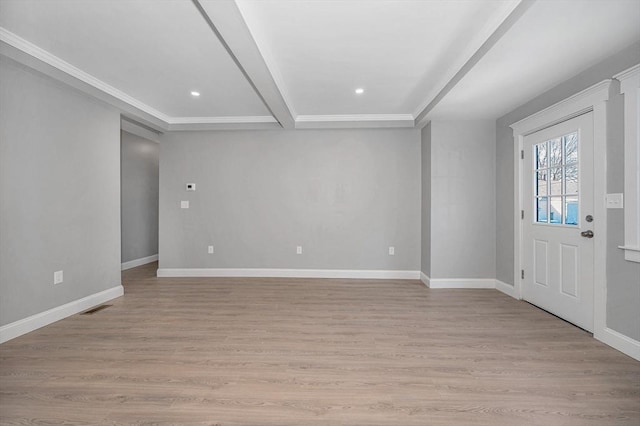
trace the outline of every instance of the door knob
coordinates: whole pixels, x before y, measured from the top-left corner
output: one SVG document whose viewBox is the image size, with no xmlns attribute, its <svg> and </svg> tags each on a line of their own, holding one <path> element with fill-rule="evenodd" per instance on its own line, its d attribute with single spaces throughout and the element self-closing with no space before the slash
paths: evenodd
<svg viewBox="0 0 640 426">
<path fill-rule="evenodd" d="M 584 237 L 589 238 L 593 238 L 594 234 L 592 230 L 589 230 L 581 232 L 581 236 Z"/>
</svg>

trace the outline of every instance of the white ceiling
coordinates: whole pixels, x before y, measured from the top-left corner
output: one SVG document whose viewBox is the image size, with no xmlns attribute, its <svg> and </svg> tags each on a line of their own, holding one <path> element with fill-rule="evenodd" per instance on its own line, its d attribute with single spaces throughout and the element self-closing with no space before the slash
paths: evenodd
<svg viewBox="0 0 640 426">
<path fill-rule="evenodd" d="M 237 0 L 238 5 L 261 51 L 272 71 L 279 76 L 283 90 L 296 113 L 302 115 L 373 114 L 410 114 L 417 110 L 435 84 L 444 83 L 441 76 L 455 73 L 482 42 L 517 3 L 513 1 L 423 1 L 407 0 L 385 1 L 355 0 L 342 2 L 310 0 Z M 360 86 L 366 91 L 360 96 L 356 96 L 354 90 Z"/>
<path fill-rule="evenodd" d="M 640 40 L 640 0 L 619 0 L 579 2 L 575 0 L 537 1 L 513 27 L 433 110 L 429 116 L 433 119 L 491 119 L 500 117 L 538 95 L 552 88 L 605 58 Z"/>
<path fill-rule="evenodd" d="M 190 0 L 94 0 L 88 1 L 66 0 L 0 0 L 0 26 L 168 116 L 175 117 L 248 116 L 271 115 L 267 109 L 209 28 Z M 189 94 L 194 89 L 202 95 L 196 100 Z"/>
<path fill-rule="evenodd" d="M 61 70 L 68 78 L 64 81 L 86 91 L 86 85 L 105 93 L 104 99 L 123 109 L 126 115 L 160 131 L 186 129 L 225 128 L 288 127 L 412 127 L 429 119 L 494 119 L 610 55 L 640 40 L 640 0 L 341 0 L 82 0 L 0 0 L 0 52 L 58 78 Z M 197 90 L 203 95 L 193 99 L 189 91 Z M 358 86 L 366 90 L 361 96 L 353 92 Z"/>
</svg>

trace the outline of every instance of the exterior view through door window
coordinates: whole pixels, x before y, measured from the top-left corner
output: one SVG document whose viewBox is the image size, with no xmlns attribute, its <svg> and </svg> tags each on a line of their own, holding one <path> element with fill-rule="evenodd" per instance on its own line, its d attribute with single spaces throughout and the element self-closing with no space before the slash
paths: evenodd
<svg viewBox="0 0 640 426">
<path fill-rule="evenodd" d="M 579 202 L 578 186 L 579 180 L 578 148 L 579 142 L 578 133 L 574 132 L 566 135 L 533 145 L 534 170 L 535 216 L 535 222 L 556 225 L 563 225 L 578 226 Z"/>
</svg>

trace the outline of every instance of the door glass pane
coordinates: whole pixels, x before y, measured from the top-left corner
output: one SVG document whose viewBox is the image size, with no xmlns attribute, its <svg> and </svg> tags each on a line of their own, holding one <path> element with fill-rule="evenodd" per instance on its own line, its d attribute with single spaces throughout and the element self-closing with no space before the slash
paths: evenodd
<svg viewBox="0 0 640 426">
<path fill-rule="evenodd" d="M 533 175 L 534 183 L 534 199 L 536 211 L 535 218 L 536 223 L 576 225 L 578 221 L 579 187 L 579 159 L 578 154 L 579 146 L 578 133 L 574 132 L 533 145 L 535 160 Z"/>
<path fill-rule="evenodd" d="M 539 196 L 544 196 L 548 195 L 547 180 L 548 171 L 547 170 L 543 170 L 536 173 L 536 195 Z"/>
<path fill-rule="evenodd" d="M 548 198 L 546 197 L 536 198 L 536 222 L 541 223 L 547 223 L 548 215 Z"/>
<path fill-rule="evenodd" d="M 573 166 L 567 166 L 565 169 L 565 194 L 577 194 L 579 189 L 578 182 L 578 169 L 577 164 Z"/>
<path fill-rule="evenodd" d="M 562 216 L 563 206 L 562 197 L 550 197 L 549 216 L 549 223 L 556 224 L 561 224 L 562 222 L 563 214 Z"/>
<path fill-rule="evenodd" d="M 547 142 L 543 142 L 545 143 L 540 143 L 535 145 L 534 151 L 536 160 L 536 169 L 539 169 L 548 167 L 547 156 Z"/>
<path fill-rule="evenodd" d="M 549 165 L 550 167 L 562 165 L 563 160 L 562 151 L 562 145 L 561 138 L 556 138 L 558 139 L 553 139 L 549 141 L 548 155 L 549 157 Z"/>
<path fill-rule="evenodd" d="M 554 168 L 549 170 L 550 186 L 550 195 L 561 195 L 563 191 L 562 184 L 563 179 L 562 178 L 563 172 L 562 168 Z"/>
<path fill-rule="evenodd" d="M 578 142 L 577 133 L 573 133 L 563 137 L 564 144 L 565 148 L 565 164 L 570 164 L 578 162 Z"/>
<path fill-rule="evenodd" d="M 578 203 L 578 198 L 576 197 L 567 196 L 565 199 L 565 210 L 564 208 L 565 214 L 564 223 L 568 225 L 578 225 L 579 210 Z"/>
</svg>

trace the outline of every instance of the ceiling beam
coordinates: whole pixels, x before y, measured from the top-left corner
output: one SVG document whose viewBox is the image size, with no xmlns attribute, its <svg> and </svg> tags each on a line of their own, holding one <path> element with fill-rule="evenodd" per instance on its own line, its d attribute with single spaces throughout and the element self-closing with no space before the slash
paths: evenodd
<svg viewBox="0 0 640 426">
<path fill-rule="evenodd" d="M 234 0 L 192 0 L 194 4 L 218 39 L 259 97 L 282 127 L 292 129 L 295 125 L 295 120 L 276 82 L 251 34 L 249 29 L 238 7 Z"/>
<path fill-rule="evenodd" d="M 444 98 L 464 77 L 468 72 L 472 70 L 475 66 L 507 32 L 524 14 L 534 3 L 537 0 L 521 0 L 519 4 L 513 9 L 487 39 L 465 63 L 461 68 L 423 109 L 416 115 L 415 122 L 415 127 L 422 128 L 429 123 L 428 115 Z"/>
</svg>

